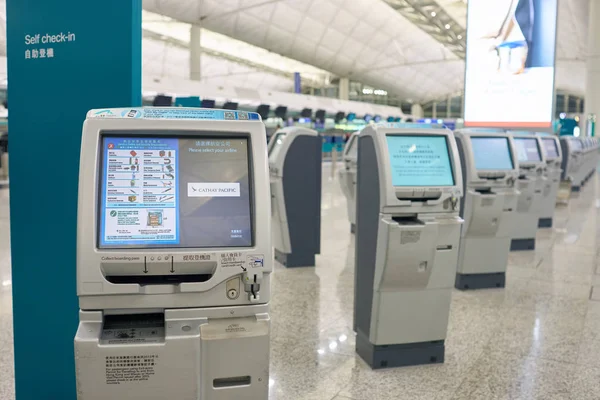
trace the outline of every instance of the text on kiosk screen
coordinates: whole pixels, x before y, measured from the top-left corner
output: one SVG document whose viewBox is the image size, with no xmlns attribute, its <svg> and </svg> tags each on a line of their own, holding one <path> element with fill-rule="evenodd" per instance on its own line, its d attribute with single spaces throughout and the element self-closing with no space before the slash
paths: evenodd
<svg viewBox="0 0 600 400">
<path fill-rule="evenodd" d="M 219 137 L 168 138 L 164 137 L 126 137 L 104 136 L 102 140 L 102 159 L 99 226 L 99 247 L 125 248 L 130 247 L 243 247 L 252 245 L 251 208 L 247 138 Z"/>
<path fill-rule="evenodd" d="M 542 139 L 546 153 L 547 158 L 551 159 L 555 159 L 559 157 L 556 141 L 553 139 L 543 138 L 545 139 Z"/>
<path fill-rule="evenodd" d="M 533 161 L 541 161 L 540 151 L 538 147 L 537 138 L 522 138 L 518 137 L 514 139 L 517 151 L 518 156 L 518 160 L 522 162 Z"/>
<path fill-rule="evenodd" d="M 471 141 L 476 170 L 512 170 L 514 167 L 510 151 L 509 142 L 508 138 L 498 137 L 472 137 Z"/>
<path fill-rule="evenodd" d="M 387 143 L 390 162 L 391 166 L 392 186 L 454 186 L 454 178 L 449 154 L 447 141 L 445 136 L 419 136 L 387 135 Z"/>
</svg>

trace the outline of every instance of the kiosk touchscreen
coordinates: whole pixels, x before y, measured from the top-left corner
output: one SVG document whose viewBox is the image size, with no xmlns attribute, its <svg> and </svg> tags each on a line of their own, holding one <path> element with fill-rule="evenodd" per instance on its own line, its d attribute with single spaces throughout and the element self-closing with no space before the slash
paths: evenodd
<svg viewBox="0 0 600 400">
<path fill-rule="evenodd" d="M 540 138 L 534 135 L 526 133 L 511 133 L 513 140 L 519 166 L 519 177 L 517 183 L 517 188 L 520 193 L 517 202 L 517 211 L 513 216 L 511 251 L 535 250 L 535 242 L 541 210 L 541 205 L 543 198 L 543 189 L 547 180 L 545 176 L 546 162 L 542 150 L 543 145 Z"/>
<path fill-rule="evenodd" d="M 356 215 L 356 178 L 357 168 L 358 146 L 358 136 L 359 132 L 355 132 L 350 137 L 344 148 L 343 156 L 344 168 L 339 170 L 338 175 L 342 192 L 346 198 L 347 206 L 347 212 L 351 227 L 351 233 L 355 233 Z"/>
<path fill-rule="evenodd" d="M 583 148 L 582 143 L 579 138 L 577 138 L 570 136 L 561 136 L 560 140 L 562 156 L 562 175 L 561 177 L 563 181 L 569 181 L 571 184 L 571 191 L 575 192 L 579 192 L 581 188 L 580 170 L 584 170 L 583 163 Z"/>
<path fill-rule="evenodd" d="M 356 258 L 354 314 L 354 326 L 357 333 L 356 352 L 373 368 L 380 368 L 443 362 L 451 295 L 455 279 L 462 220 L 459 216 L 459 203 L 462 193 L 462 172 L 455 140 L 451 131 L 443 129 L 422 129 L 400 128 L 394 123 L 366 126 L 359 134 L 357 195 Z"/>
<path fill-rule="evenodd" d="M 287 127 L 276 132 L 269 142 L 268 151 L 269 159 L 272 211 L 273 246 L 275 251 L 275 259 L 287 267 L 315 266 L 315 256 L 320 253 L 322 146 L 321 138 L 316 131 L 300 127 Z"/>
<path fill-rule="evenodd" d="M 553 224 L 553 219 L 558 193 L 560 187 L 562 170 L 561 168 L 562 162 L 562 153 L 559 139 L 557 136 L 545 135 L 538 135 L 541 139 L 543 151 L 547 166 L 546 171 L 546 179 L 543 190 L 542 202 L 540 205 L 540 213 L 538 227 L 543 228 L 550 228 Z"/>
<path fill-rule="evenodd" d="M 75 338 L 75 349 L 78 398 L 87 400 L 114 399 L 190 399 L 213 400 L 238 399 L 267 399 L 269 375 L 269 321 L 270 275 L 272 269 L 269 191 L 265 129 L 258 114 L 233 111 L 175 108 L 90 110 L 83 127 L 79 184 L 77 252 L 77 290 L 80 308 L 80 322 Z"/>
<path fill-rule="evenodd" d="M 499 132 L 491 133 L 465 130 L 455 132 L 456 139 L 462 166 L 464 193 L 460 208 L 461 216 L 465 220 L 461 233 L 461 241 L 455 287 L 462 290 L 501 287 L 505 287 L 505 276 L 512 237 L 512 229 L 513 217 L 516 212 L 518 195 L 515 184 L 519 174 L 516 152 L 512 139 L 508 134 Z"/>
</svg>

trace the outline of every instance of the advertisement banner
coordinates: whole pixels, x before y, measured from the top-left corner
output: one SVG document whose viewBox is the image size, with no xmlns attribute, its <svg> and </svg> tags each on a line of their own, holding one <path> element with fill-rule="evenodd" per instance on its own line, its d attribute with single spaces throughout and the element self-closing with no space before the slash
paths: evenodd
<svg viewBox="0 0 600 400">
<path fill-rule="evenodd" d="M 467 32 L 467 43 L 464 105 L 466 127 L 531 128 L 551 129 L 554 98 L 554 87 L 556 42 L 557 0 L 469 0 L 468 5 Z"/>
</svg>

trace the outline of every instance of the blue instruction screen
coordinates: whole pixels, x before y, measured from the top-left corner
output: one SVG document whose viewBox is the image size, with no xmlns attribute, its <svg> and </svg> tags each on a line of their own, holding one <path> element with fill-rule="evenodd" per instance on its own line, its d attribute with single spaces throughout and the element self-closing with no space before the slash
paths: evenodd
<svg viewBox="0 0 600 400">
<path fill-rule="evenodd" d="M 393 186 L 451 186 L 455 184 L 449 153 L 447 141 L 445 136 L 421 136 L 387 135 L 387 143 L 391 168 L 392 182 Z"/>
<path fill-rule="evenodd" d="M 540 150 L 538 147 L 538 143 L 536 138 L 530 138 L 516 137 L 514 139 L 518 156 L 518 160 L 521 162 L 532 162 L 541 161 L 541 157 Z"/>
<path fill-rule="evenodd" d="M 132 247 L 241 247 L 250 246 L 252 242 L 250 187 L 247 138 L 201 137 L 203 138 L 133 137 L 102 136 L 100 209 L 98 225 L 99 229 L 99 247 L 125 248 Z"/>
<path fill-rule="evenodd" d="M 510 153 L 509 140 L 508 138 L 496 137 L 472 137 L 471 141 L 476 170 L 510 170 L 514 169 L 513 161 Z"/>
</svg>

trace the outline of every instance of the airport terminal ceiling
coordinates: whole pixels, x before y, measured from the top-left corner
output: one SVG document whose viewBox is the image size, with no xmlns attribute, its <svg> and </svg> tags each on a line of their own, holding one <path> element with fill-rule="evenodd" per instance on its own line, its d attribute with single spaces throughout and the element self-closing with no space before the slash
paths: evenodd
<svg viewBox="0 0 600 400">
<path fill-rule="evenodd" d="M 461 92 L 463 88 L 464 62 L 459 56 L 392 8 L 394 2 L 403 4 L 403 0 L 144 0 L 144 9 L 185 22 L 199 24 L 206 29 L 229 36 L 344 77 L 383 89 L 409 100 L 420 102 L 443 98 Z M 585 53 L 588 19 L 588 0 L 560 0 L 559 7 L 557 68 L 556 75 L 557 89 L 579 95 L 585 93 Z M 411 0 L 407 3 L 445 11 L 459 26 L 466 26 L 466 5 L 464 0 Z"/>
</svg>

